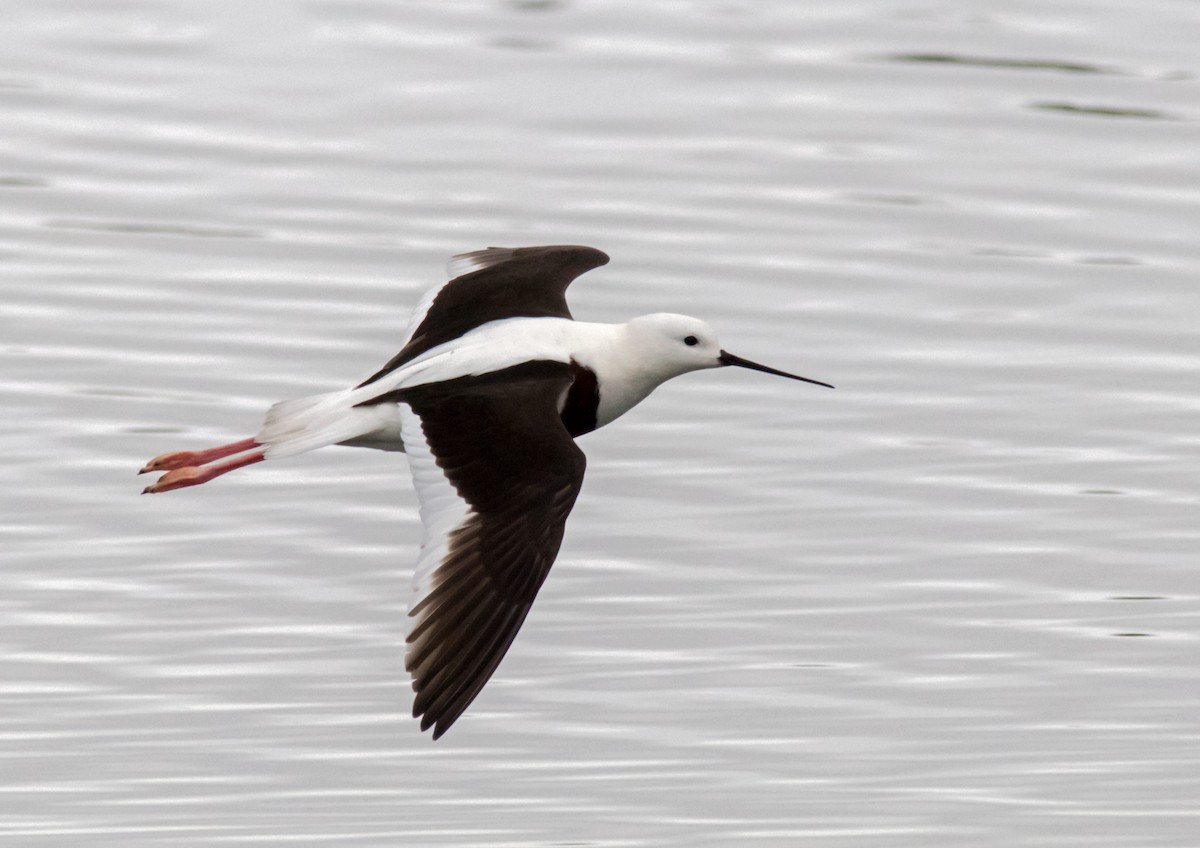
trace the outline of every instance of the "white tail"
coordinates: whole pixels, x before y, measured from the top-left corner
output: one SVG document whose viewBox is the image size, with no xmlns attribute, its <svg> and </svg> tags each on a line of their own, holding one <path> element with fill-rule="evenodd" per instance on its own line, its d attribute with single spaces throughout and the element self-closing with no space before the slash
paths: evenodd
<svg viewBox="0 0 1200 848">
<path fill-rule="evenodd" d="M 354 406 L 351 389 L 277 402 L 268 411 L 263 426 L 254 439 L 264 446 L 266 458 L 278 458 L 300 454 L 333 444 L 342 444 L 403 452 L 397 407 L 392 402 L 368 406 Z"/>
</svg>

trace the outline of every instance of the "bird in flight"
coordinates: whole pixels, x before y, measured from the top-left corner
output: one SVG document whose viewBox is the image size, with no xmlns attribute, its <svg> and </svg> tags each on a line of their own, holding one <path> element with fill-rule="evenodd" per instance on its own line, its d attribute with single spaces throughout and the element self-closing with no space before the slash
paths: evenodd
<svg viewBox="0 0 1200 848">
<path fill-rule="evenodd" d="M 436 740 L 462 715 L 490 678 L 516 636 L 559 551 L 566 521 L 582 485 L 586 459 L 574 439 L 618 419 L 668 379 L 696 370 L 735 366 L 833 388 L 829 384 L 770 368 L 722 350 L 712 329 L 701 320 L 676 314 L 651 314 L 618 325 L 574 321 L 566 303 L 565 290 L 576 277 L 608 262 L 608 255 L 592 247 L 568 246 L 481 249 L 451 259 L 449 281 L 427 292 L 417 305 L 399 353 L 366 380 L 352 388 L 277 403 L 270 408 L 260 431 L 254 437 L 205 450 L 171 452 L 152 459 L 139 473 L 166 472 L 143 493 L 160 493 L 201 484 L 235 469 L 336 444 L 406 452 L 418 497 L 423 531 L 409 606 L 406 663 L 415 691 L 413 714 Z"/>
</svg>

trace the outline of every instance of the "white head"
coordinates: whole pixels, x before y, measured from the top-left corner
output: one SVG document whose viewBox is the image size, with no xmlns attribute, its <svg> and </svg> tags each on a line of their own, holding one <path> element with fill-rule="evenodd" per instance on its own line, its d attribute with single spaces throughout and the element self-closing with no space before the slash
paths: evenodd
<svg viewBox="0 0 1200 848">
<path fill-rule="evenodd" d="M 600 353 L 595 350 L 577 352 L 577 359 L 595 371 L 600 380 L 597 426 L 603 426 L 627 412 L 665 381 L 691 371 L 735 365 L 808 382 L 818 382 L 753 363 L 722 350 L 712 328 L 698 319 L 676 314 L 653 314 L 636 318 L 622 325 L 603 325 L 619 331 L 613 344 Z"/>
<path fill-rule="evenodd" d="M 624 326 L 634 345 L 628 349 L 645 370 L 655 373 L 662 381 L 691 371 L 719 367 L 721 350 L 713 329 L 701 320 L 683 315 L 660 313 L 634 318 Z"/>
<path fill-rule="evenodd" d="M 691 371 L 728 366 L 737 366 L 832 388 L 829 384 L 781 371 L 741 358 L 721 349 L 714 330 L 705 322 L 688 316 L 666 313 L 659 313 L 635 318 L 625 325 L 626 330 L 632 337 L 636 346 L 631 353 L 643 362 L 645 370 L 654 374 L 660 382 Z"/>
</svg>

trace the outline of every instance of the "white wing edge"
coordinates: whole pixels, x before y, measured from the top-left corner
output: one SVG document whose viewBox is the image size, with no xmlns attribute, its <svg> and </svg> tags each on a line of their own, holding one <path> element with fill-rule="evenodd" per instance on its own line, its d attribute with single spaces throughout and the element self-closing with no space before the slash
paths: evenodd
<svg viewBox="0 0 1200 848">
<path fill-rule="evenodd" d="M 413 578 L 413 586 L 408 608 L 411 612 L 430 592 L 434 584 L 434 575 L 449 553 L 449 537 L 452 532 L 465 524 L 473 513 L 469 504 L 460 496 L 436 461 L 426 439 L 420 419 L 406 403 L 399 405 L 402 437 L 406 448 L 410 469 L 419 501 L 419 510 L 424 532 Z M 418 622 L 410 618 L 406 632 L 411 632 Z"/>
<path fill-rule="evenodd" d="M 444 282 L 428 290 L 423 294 L 413 311 L 408 325 L 406 329 L 400 349 L 408 345 L 416 331 L 424 320 L 435 299 L 448 283 Z"/>
</svg>

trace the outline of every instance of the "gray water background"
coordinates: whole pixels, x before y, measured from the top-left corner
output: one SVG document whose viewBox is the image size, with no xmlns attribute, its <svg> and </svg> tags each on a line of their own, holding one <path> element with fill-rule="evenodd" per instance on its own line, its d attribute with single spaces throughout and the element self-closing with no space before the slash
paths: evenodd
<svg viewBox="0 0 1200 848">
<path fill-rule="evenodd" d="M 1200 239 L 1200 5 L 1190 2 L 738 2 L 92 2 L 0 3 L 0 846 L 14 846 L 1179 846 L 1200 845 Z M 467 716 L 436 745 L 414 725 L 402 662 L 403 614 L 420 529 L 404 457 L 343 449 L 258 466 L 201 488 L 142 499 L 136 469 L 152 455 L 251 435 L 270 401 L 347 386 L 391 357 L 419 292 L 439 280 L 448 255 L 480 246 L 591 243 L 614 257 L 571 290 L 576 316 L 609 322 L 664 309 L 706 317 L 731 351 L 838 385 L 835 392 L 730 369 L 675 380 L 614 426 L 585 438 L 589 474 L 559 561 L 510 655 Z"/>
</svg>

